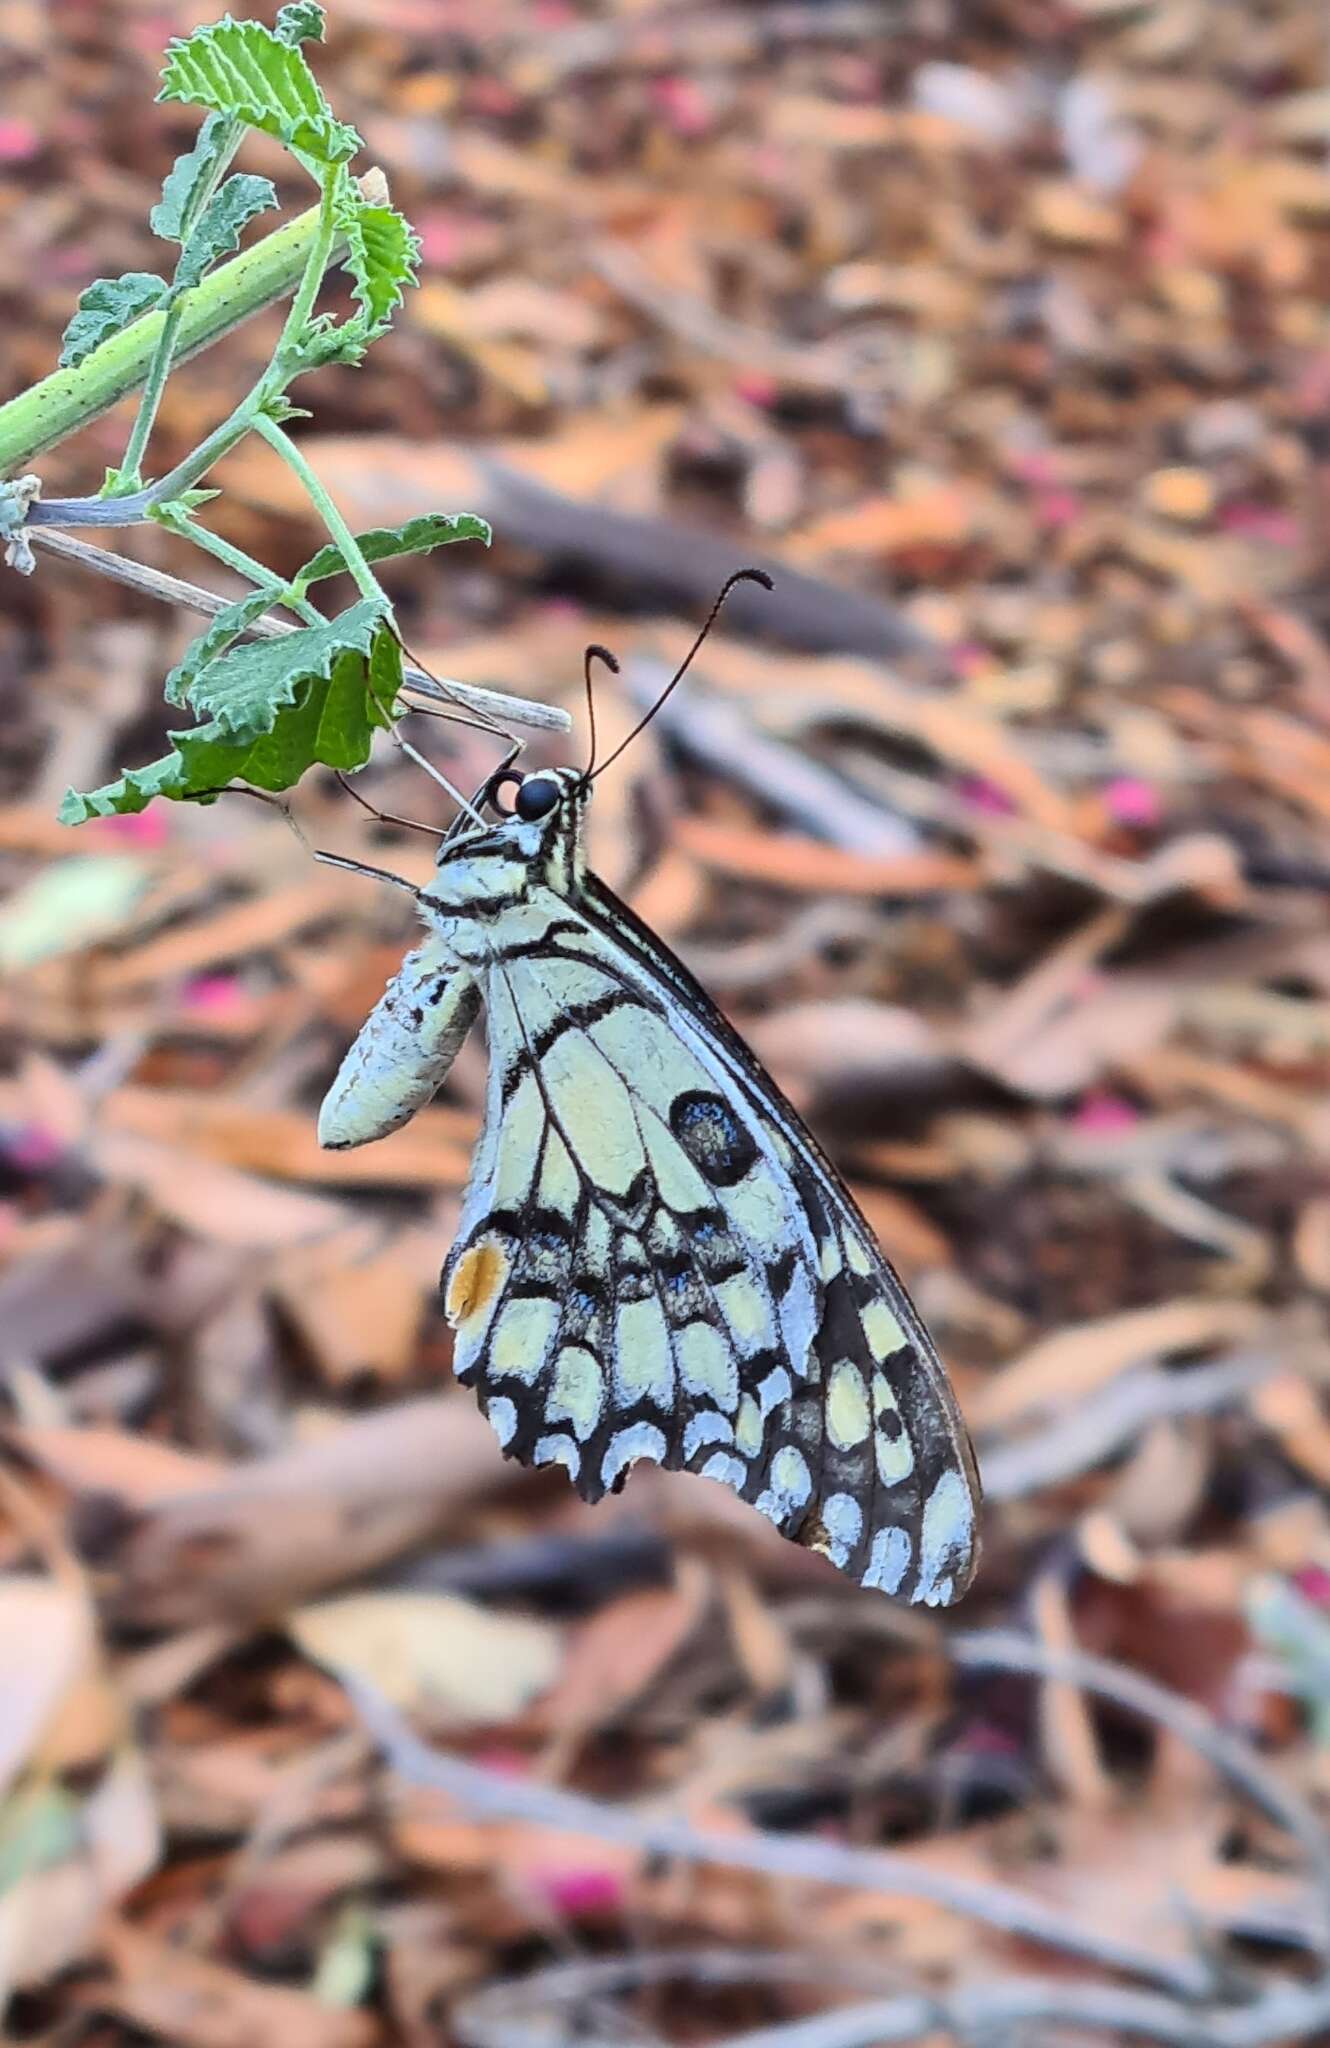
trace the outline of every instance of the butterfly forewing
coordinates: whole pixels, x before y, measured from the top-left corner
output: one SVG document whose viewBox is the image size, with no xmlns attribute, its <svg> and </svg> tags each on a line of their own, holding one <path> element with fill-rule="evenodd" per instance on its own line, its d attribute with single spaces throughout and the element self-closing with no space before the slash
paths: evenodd
<svg viewBox="0 0 1330 2048">
<path fill-rule="evenodd" d="M 359 1143 L 417 1107 L 431 1058 L 437 1086 L 476 989 L 485 1003 L 491 1061 L 485 1123 L 443 1282 L 458 1375 L 473 1384 L 507 1452 L 532 1464 L 561 1463 L 589 1501 L 618 1486 L 635 1460 L 646 1459 L 726 1482 L 788 1534 L 882 1591 L 941 1605 L 960 1595 L 974 1571 L 977 1480 L 965 1430 L 932 1345 L 858 1209 L 789 1104 L 688 972 L 628 910 L 580 867 L 580 818 L 571 800 L 552 824 L 512 821 L 444 858 L 421 904 L 454 971 L 435 999 L 446 1021 L 428 1023 L 429 1051 L 415 1051 L 396 1102 L 383 1079 L 385 1059 L 353 1047 L 328 1099 L 337 1106 L 326 1142 Z M 440 979 L 426 947 L 429 974 L 408 962 L 405 989 L 378 1006 L 394 1032 Z M 358 1074 L 373 1075 L 374 1100 L 364 1112 L 356 1088 Z"/>
</svg>

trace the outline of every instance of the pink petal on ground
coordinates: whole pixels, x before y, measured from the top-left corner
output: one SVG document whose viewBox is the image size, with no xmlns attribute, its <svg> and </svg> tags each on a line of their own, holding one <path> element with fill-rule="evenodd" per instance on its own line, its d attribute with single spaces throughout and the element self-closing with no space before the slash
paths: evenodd
<svg viewBox="0 0 1330 2048">
<path fill-rule="evenodd" d="M 1071 1118 L 1072 1127 L 1082 1132 L 1102 1135 L 1123 1131 L 1136 1125 L 1140 1120 L 1139 1110 L 1125 1098 L 1107 1091 L 1095 1090 L 1084 1097 Z"/>
<path fill-rule="evenodd" d="M 706 133 L 712 124 L 712 110 L 705 96 L 692 79 L 680 77 L 665 77 L 655 80 L 650 95 L 669 124 L 678 135 L 692 138 Z"/>
<path fill-rule="evenodd" d="M 2 119 L 0 123 L 0 161 L 15 162 L 25 160 L 37 154 L 41 146 L 40 132 L 33 124 L 19 119 Z"/>
<path fill-rule="evenodd" d="M 1157 789 L 1140 778 L 1120 777 L 1108 782 L 1102 793 L 1106 809 L 1116 822 L 1129 826 L 1148 827 L 1159 824 L 1162 809 Z"/>
<path fill-rule="evenodd" d="M 1286 549 L 1298 547 L 1302 537 L 1302 530 L 1297 520 L 1284 510 L 1246 501 L 1234 501 L 1224 506 L 1219 513 L 1219 524 L 1223 530 L 1243 538 Z"/>
<path fill-rule="evenodd" d="M 534 1870 L 531 1874 L 532 1883 L 554 1909 L 567 1919 L 614 1913 L 623 1909 L 625 1889 L 621 1874 L 617 1870 L 587 1866 L 579 1868 Z"/>
<path fill-rule="evenodd" d="M 95 821 L 93 829 L 100 837 L 143 847 L 158 848 L 166 844 L 169 834 L 165 805 L 154 799 L 142 813 L 109 817 Z"/>
<path fill-rule="evenodd" d="M 188 981 L 182 989 L 180 999 L 182 1007 L 193 1012 L 214 1014 L 234 1007 L 241 994 L 241 985 L 237 976 L 226 974 L 200 975 Z"/>
<path fill-rule="evenodd" d="M 774 378 L 757 373 L 745 373 L 736 377 L 734 387 L 736 394 L 747 403 L 758 408 L 767 409 L 775 403 L 780 389 Z"/>
<path fill-rule="evenodd" d="M 524 1778 L 529 1776 L 531 1768 L 529 1760 L 525 1754 L 518 1749 L 498 1744 L 472 1752 L 472 1761 L 484 1769 L 492 1771 L 498 1775 L 511 1778 Z"/>
<path fill-rule="evenodd" d="M 4 1150 L 10 1164 L 28 1172 L 41 1172 L 49 1169 L 61 1158 L 64 1147 L 55 1133 L 42 1124 L 30 1123 L 19 1127 L 7 1141 Z"/>
<path fill-rule="evenodd" d="M 1061 488 L 1040 489 L 1035 495 L 1033 509 L 1037 522 L 1046 529 L 1054 530 L 1070 526 L 1084 514 L 1084 502 L 1077 494 Z"/>
<path fill-rule="evenodd" d="M 972 808 L 993 815 L 1011 815 L 1015 807 L 1005 792 L 994 784 L 979 776 L 960 777 L 955 786 L 957 795 Z"/>
</svg>

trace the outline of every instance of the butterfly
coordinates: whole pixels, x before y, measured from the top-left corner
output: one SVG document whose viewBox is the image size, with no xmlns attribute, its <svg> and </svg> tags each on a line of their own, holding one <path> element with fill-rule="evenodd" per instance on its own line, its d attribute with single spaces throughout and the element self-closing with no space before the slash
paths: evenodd
<svg viewBox="0 0 1330 2048">
<path fill-rule="evenodd" d="M 506 1454 L 532 1465 L 560 1464 L 588 1502 L 618 1488 L 639 1459 L 725 1482 L 790 1537 L 882 1593 L 941 1607 L 963 1594 L 977 1566 L 978 1473 L 968 1436 L 940 1361 L 915 1309 L 845 1185 L 787 1099 L 689 971 L 586 864 L 583 831 L 594 778 L 592 766 L 495 775 L 478 810 L 442 841 L 433 878 L 415 894 L 428 936 L 406 959 L 348 1051 L 319 1112 L 319 1143 L 336 1149 L 367 1143 L 400 1126 L 435 1093 L 483 1007 L 489 1059 L 485 1116 L 442 1286 L 458 1378 L 473 1385 Z"/>
</svg>

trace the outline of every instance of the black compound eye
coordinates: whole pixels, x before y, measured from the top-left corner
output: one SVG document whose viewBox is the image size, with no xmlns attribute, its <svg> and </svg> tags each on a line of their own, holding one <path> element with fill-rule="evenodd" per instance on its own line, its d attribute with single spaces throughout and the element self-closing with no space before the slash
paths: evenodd
<svg viewBox="0 0 1330 2048">
<path fill-rule="evenodd" d="M 554 810 L 560 801 L 562 793 L 560 784 L 547 776 L 533 775 L 525 778 L 515 795 L 514 806 L 517 816 L 526 821 L 534 821 L 544 817 Z"/>
</svg>

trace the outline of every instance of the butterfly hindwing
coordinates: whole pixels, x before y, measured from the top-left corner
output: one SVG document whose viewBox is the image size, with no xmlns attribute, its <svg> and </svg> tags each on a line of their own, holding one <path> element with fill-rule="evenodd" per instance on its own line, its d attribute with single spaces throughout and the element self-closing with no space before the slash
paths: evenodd
<svg viewBox="0 0 1330 2048">
<path fill-rule="evenodd" d="M 845 1217 L 818 1157 L 800 1144 L 798 1122 L 760 1071 L 736 1074 L 707 1018 L 679 1005 L 591 923 L 543 956 L 514 958 L 490 984 L 490 1113 L 445 1283 L 459 1375 L 473 1382 L 508 1451 L 533 1463 L 562 1462 L 586 1499 L 598 1499 L 640 1457 L 726 1482 L 786 1532 L 882 1590 L 946 1600 L 969 1573 L 969 1515 L 927 1516 L 952 1454 L 946 1415 L 929 1422 L 930 1381 L 912 1329 L 896 1313 L 903 1296 L 857 1216 Z M 773 1120 L 766 1091 L 792 1121 Z"/>
</svg>

